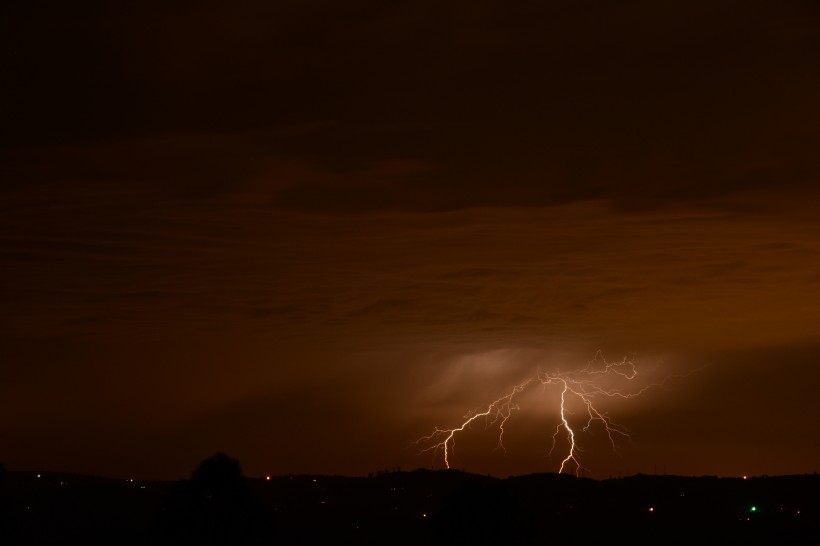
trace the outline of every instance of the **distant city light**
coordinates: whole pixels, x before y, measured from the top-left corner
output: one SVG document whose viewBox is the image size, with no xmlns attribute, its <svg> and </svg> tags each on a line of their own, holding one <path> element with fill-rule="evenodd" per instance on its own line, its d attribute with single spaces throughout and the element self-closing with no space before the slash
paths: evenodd
<svg viewBox="0 0 820 546">
<path fill-rule="evenodd" d="M 266 481 L 270 481 L 271 480 L 271 476 L 270 475 L 266 475 L 265 478 Z"/>
<path fill-rule="evenodd" d="M 748 478 L 748 476 L 747 475 L 743 475 L 742 478 L 743 480 L 747 480 Z"/>
<path fill-rule="evenodd" d="M 654 510 L 654 507 L 649 507 L 648 510 L 650 512 L 654 512 L 655 508 Z"/>
</svg>

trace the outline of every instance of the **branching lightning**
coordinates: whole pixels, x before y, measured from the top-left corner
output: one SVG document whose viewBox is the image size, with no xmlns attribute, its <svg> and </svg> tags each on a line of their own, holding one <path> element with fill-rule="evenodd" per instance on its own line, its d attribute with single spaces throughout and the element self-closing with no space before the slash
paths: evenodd
<svg viewBox="0 0 820 546">
<path fill-rule="evenodd" d="M 550 456 L 555 450 L 559 439 L 566 438 L 567 448 L 559 467 L 559 473 L 573 470 L 578 476 L 584 468 L 579 457 L 579 432 L 587 432 L 596 425 L 603 429 L 613 450 L 617 452 L 616 437 L 630 439 L 626 427 L 613 421 L 607 413 L 600 409 L 600 401 L 609 398 L 630 399 L 639 396 L 649 389 L 663 385 L 670 377 L 655 383 L 637 385 L 638 373 L 631 354 L 619 361 L 608 362 L 599 350 L 593 359 L 583 369 L 569 372 L 547 372 L 539 369 L 535 374 L 512 388 L 508 393 L 493 401 L 482 410 L 476 410 L 465 415 L 464 420 L 459 426 L 448 429 L 435 428 L 431 434 L 418 439 L 415 443 L 419 445 L 427 445 L 421 452 L 443 453 L 443 460 L 446 468 L 450 468 L 450 459 L 455 448 L 455 437 L 483 418 L 486 428 L 498 426 L 497 448 L 506 451 L 504 440 L 505 427 L 514 412 L 520 409 L 516 401 L 522 393 L 540 384 L 545 390 L 550 387 L 560 390 L 559 421 L 552 436 L 552 445 L 549 451 Z M 572 425 L 568 416 L 572 413 L 569 408 L 571 400 L 584 410 L 585 424 L 578 429 L 578 425 Z M 606 384 L 621 384 L 623 388 L 602 385 Z"/>
</svg>

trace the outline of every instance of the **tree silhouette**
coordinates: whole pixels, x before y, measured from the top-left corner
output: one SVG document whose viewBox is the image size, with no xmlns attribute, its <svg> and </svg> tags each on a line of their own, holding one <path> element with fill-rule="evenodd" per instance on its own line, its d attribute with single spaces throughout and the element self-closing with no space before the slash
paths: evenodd
<svg viewBox="0 0 820 546">
<path fill-rule="evenodd" d="M 270 544 L 273 532 L 272 518 L 254 496 L 242 474 L 240 462 L 222 453 L 218 453 L 199 464 L 193 472 L 190 481 L 185 483 L 170 500 L 164 511 L 164 527 L 169 543 L 213 545 L 222 544 Z"/>
<path fill-rule="evenodd" d="M 230 457 L 224 453 L 218 453 L 213 456 L 202 461 L 192 473 L 191 484 L 196 492 L 205 496 L 211 500 L 228 496 L 240 496 L 246 486 L 239 461 Z"/>
</svg>

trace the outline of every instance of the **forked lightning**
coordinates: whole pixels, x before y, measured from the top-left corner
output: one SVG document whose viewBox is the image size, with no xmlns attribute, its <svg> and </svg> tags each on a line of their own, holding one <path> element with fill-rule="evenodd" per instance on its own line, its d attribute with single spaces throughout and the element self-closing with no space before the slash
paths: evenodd
<svg viewBox="0 0 820 546">
<path fill-rule="evenodd" d="M 505 426 L 515 411 L 520 409 L 516 400 L 522 393 L 539 384 L 545 389 L 552 386 L 560 390 L 559 421 L 552 436 L 551 454 L 555 451 L 557 442 L 562 435 L 566 438 L 568 448 L 559 466 L 559 473 L 574 469 L 576 476 L 584 469 L 578 455 L 579 431 L 568 420 L 570 401 L 574 399 L 583 409 L 586 421 L 579 432 L 588 432 L 592 426 L 597 425 L 605 431 L 612 448 L 616 450 L 616 436 L 629 438 L 627 429 L 612 420 L 606 412 L 599 408 L 601 400 L 608 398 L 630 399 L 639 396 L 648 389 L 662 385 L 668 378 L 656 383 L 638 385 L 638 373 L 631 354 L 618 361 L 608 363 L 599 350 L 593 359 L 583 369 L 569 372 L 548 372 L 539 370 L 532 376 L 515 386 L 505 395 L 489 403 L 483 411 L 474 411 L 466 415 L 464 420 L 459 426 L 448 429 L 435 428 L 432 433 L 417 440 L 415 444 L 428 445 L 421 452 L 443 453 L 443 460 L 446 468 L 450 468 L 450 459 L 455 446 L 455 436 L 483 418 L 487 428 L 498 426 L 498 437 L 497 448 L 505 450 L 504 441 Z M 602 386 L 603 383 L 620 385 L 620 387 Z"/>
</svg>

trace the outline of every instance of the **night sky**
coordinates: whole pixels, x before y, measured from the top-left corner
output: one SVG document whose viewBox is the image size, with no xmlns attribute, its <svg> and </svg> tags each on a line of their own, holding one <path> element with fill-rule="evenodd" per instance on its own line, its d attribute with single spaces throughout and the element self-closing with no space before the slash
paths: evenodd
<svg viewBox="0 0 820 546">
<path fill-rule="evenodd" d="M 3 1 L 0 13 L 0 459 L 11 469 L 60 470 L 118 477 L 179 478 L 217 450 L 238 458 L 247 475 L 301 473 L 361 475 L 387 468 L 442 467 L 442 461 L 411 443 L 437 426 L 450 427 L 539 369 L 577 370 L 600 350 L 610 360 L 633 354 L 640 373 L 672 379 L 636 399 L 605 406 L 633 435 L 614 454 L 597 433 L 588 438 L 583 457 L 593 477 L 640 472 L 700 475 L 787 474 L 820 471 L 820 5 L 811 0 L 459 1 L 52 1 Z M 548 389 L 523 399 L 506 435 L 507 454 L 494 450 L 495 434 L 479 425 L 458 441 L 454 467 L 501 476 L 557 470 L 561 459 L 548 455 L 559 393 Z"/>
</svg>

